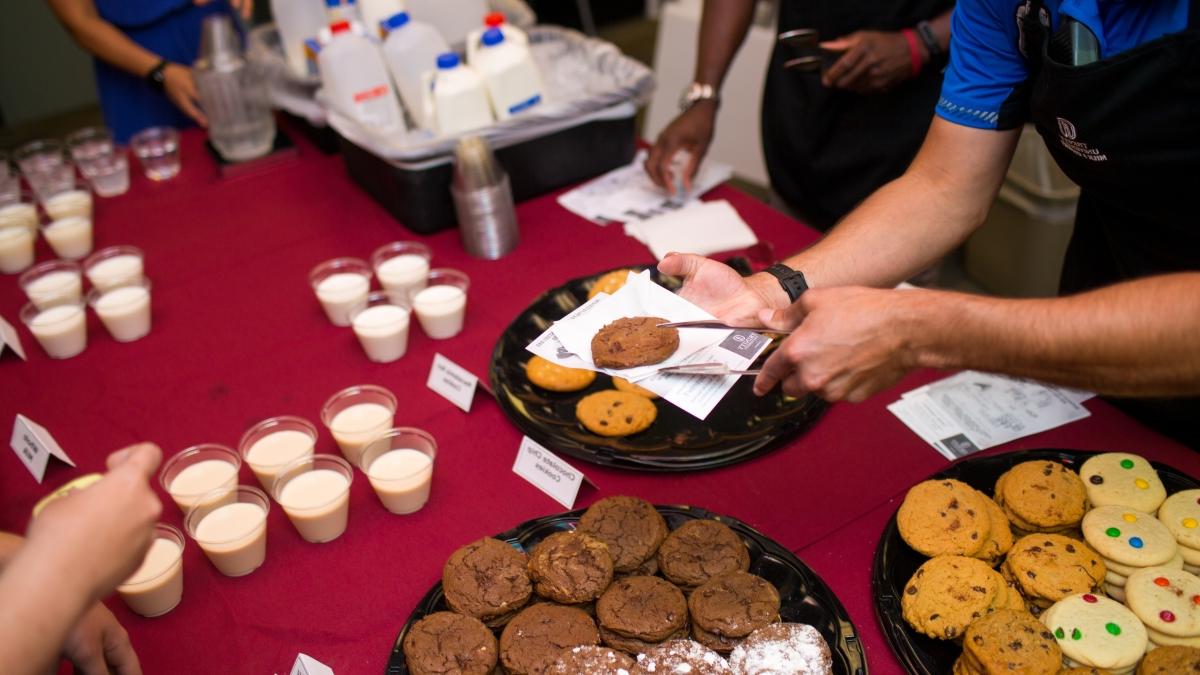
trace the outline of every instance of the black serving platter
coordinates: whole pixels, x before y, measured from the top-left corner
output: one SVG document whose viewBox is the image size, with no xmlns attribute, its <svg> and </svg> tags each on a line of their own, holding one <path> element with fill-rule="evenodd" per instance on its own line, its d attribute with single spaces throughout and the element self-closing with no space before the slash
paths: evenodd
<svg viewBox="0 0 1200 675">
<path fill-rule="evenodd" d="M 739 520 L 690 506 L 656 506 L 672 531 L 690 520 L 707 519 L 718 520 L 733 529 L 748 546 L 751 561 L 750 572 L 767 579 L 778 589 L 781 599 L 780 621 L 810 624 L 819 631 L 832 649 L 834 675 L 867 675 L 866 659 L 857 631 L 845 609 L 834 593 L 813 571 L 786 548 Z M 531 520 L 494 537 L 526 552 L 543 539 L 556 532 L 575 529 L 585 509 L 577 510 Z M 412 611 L 396 639 L 385 671 L 386 675 L 405 675 L 409 673 L 402 651 L 403 641 L 413 624 L 428 614 L 448 610 L 442 591 L 442 585 L 438 581 Z"/>
<path fill-rule="evenodd" d="M 910 548 L 900 537 L 894 513 L 881 536 L 873 562 L 872 589 L 877 619 L 893 652 L 909 673 L 921 675 L 943 675 L 949 672 L 963 649 L 953 642 L 934 640 L 912 630 L 902 617 L 901 602 L 903 588 L 919 566 L 929 559 Z M 984 457 L 968 457 L 933 475 L 929 479 L 952 478 L 966 483 L 990 496 L 999 476 L 1020 462 L 1039 460 L 1057 461 L 1077 472 L 1083 463 L 1098 452 L 1058 449 L 1040 449 L 1019 451 Z M 1200 481 L 1164 464 L 1152 462 L 1169 495 L 1182 490 L 1200 487 Z"/>
<path fill-rule="evenodd" d="M 575 404 L 583 397 L 594 392 L 613 388 L 612 378 L 600 373 L 589 387 L 579 392 L 559 393 L 542 390 L 528 381 L 524 369 L 532 354 L 524 348 L 551 325 L 587 301 L 588 290 L 604 272 L 572 280 L 539 296 L 505 330 L 494 349 L 489 370 L 490 382 L 504 414 L 528 437 L 555 451 L 595 464 L 645 471 L 690 471 L 729 465 L 766 452 L 813 425 L 828 405 L 813 394 L 799 399 L 785 396 L 777 389 L 763 398 L 752 394 L 753 377 L 742 377 L 704 422 L 665 401 L 657 399 L 658 416 L 651 428 L 624 438 L 606 438 L 586 430 L 575 418 Z M 678 290 L 679 280 L 652 271 L 653 280 L 671 291 Z M 776 341 L 759 357 L 760 363 L 775 347 Z M 646 269 L 634 265 L 628 269 Z"/>
</svg>

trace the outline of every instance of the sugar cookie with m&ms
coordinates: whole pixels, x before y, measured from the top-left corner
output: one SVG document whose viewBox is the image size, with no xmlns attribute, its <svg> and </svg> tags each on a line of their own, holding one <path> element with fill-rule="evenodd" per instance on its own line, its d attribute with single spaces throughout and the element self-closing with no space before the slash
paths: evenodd
<svg viewBox="0 0 1200 675">
<path fill-rule="evenodd" d="M 1156 471 L 1147 460 L 1137 455 L 1126 453 L 1104 453 L 1092 457 L 1083 463 L 1079 470 L 1084 483 L 1089 501 L 1094 507 L 1114 505 L 1124 506 L 1147 513 L 1154 513 L 1163 502 L 1167 493 Z"/>
<path fill-rule="evenodd" d="M 1085 593 L 1066 597 L 1053 605 L 1040 616 L 1041 620 L 1051 631 L 1063 653 L 1065 665 L 1069 667 L 1098 667 L 1121 673 L 1132 671 L 1147 650 L 1148 640 L 1146 628 L 1132 611 L 1115 601 L 1097 594 Z"/>
<path fill-rule="evenodd" d="M 1149 630 L 1169 636 L 1183 638 L 1200 638 L 1200 578 L 1185 571 L 1160 567 L 1153 567 L 1137 571 L 1128 577 L 1125 589 L 1127 605 Z"/>
<path fill-rule="evenodd" d="M 1190 489 L 1173 494 L 1164 501 L 1158 512 L 1158 518 L 1168 529 L 1181 547 L 1185 562 L 1193 566 L 1200 565 L 1200 489 Z"/>
<path fill-rule="evenodd" d="M 1154 516 L 1122 506 L 1111 505 L 1095 508 L 1086 514 L 1082 522 L 1082 532 L 1088 544 L 1106 559 L 1128 567 L 1150 567 L 1165 564 L 1177 555 L 1178 547 L 1169 530 Z M 1124 573 L 1120 567 L 1114 567 L 1119 573 Z"/>
</svg>

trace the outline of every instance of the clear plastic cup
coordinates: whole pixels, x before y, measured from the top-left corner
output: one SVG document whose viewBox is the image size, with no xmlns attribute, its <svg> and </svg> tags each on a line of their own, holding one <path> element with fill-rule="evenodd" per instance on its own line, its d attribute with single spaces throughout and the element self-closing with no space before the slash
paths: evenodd
<svg viewBox="0 0 1200 675">
<path fill-rule="evenodd" d="M 50 167 L 39 173 L 25 175 L 34 194 L 45 209 L 46 202 L 52 197 L 62 193 L 77 189 L 78 183 L 76 179 L 75 169 L 73 165 L 66 163 L 61 165 Z"/>
<path fill-rule="evenodd" d="M 39 223 L 39 219 L 36 205 L 31 201 L 23 198 L 0 206 L 0 228 L 14 226 L 23 226 L 36 234 Z"/>
<path fill-rule="evenodd" d="M 350 487 L 353 479 L 353 469 L 343 458 L 332 455 L 318 454 L 307 457 L 302 457 L 286 465 L 279 473 L 274 484 L 273 494 L 303 539 L 313 543 L 324 543 L 338 538 L 345 531 L 348 520 Z"/>
<path fill-rule="evenodd" d="M 8 167 L 7 163 L 0 159 L 0 207 L 20 202 L 22 198 L 22 192 L 20 178 L 14 174 L 4 174 Z"/>
<path fill-rule="evenodd" d="M 316 426 L 304 418 L 293 416 L 279 416 L 266 419 L 256 424 L 246 431 L 239 442 L 239 451 L 245 462 L 252 470 L 265 490 L 272 493 L 277 475 L 286 465 L 300 458 L 312 456 L 318 435 Z"/>
<path fill-rule="evenodd" d="M 43 226 L 41 230 L 43 236 L 58 257 L 69 260 L 78 260 L 84 258 L 91 253 L 94 239 L 93 225 L 91 219 L 78 216 L 69 216 L 51 222 Z"/>
<path fill-rule="evenodd" d="M 42 193 L 41 206 L 51 220 L 57 220 L 73 216 L 91 219 L 93 215 L 93 198 L 88 183 L 81 181 L 75 181 L 73 174 L 70 183 L 58 187 L 63 188 L 47 193 Z"/>
<path fill-rule="evenodd" d="M 133 342 L 150 333 L 152 320 L 151 303 L 151 281 L 143 277 L 141 280 L 105 290 L 94 288 L 90 290 L 87 297 L 88 303 L 100 318 L 113 339 L 119 342 Z"/>
<path fill-rule="evenodd" d="M 20 313 L 21 319 L 33 334 L 47 355 L 55 359 L 64 359 L 73 357 L 84 351 L 87 345 L 86 317 L 85 306 L 81 299 L 70 300 L 57 298 L 41 308 L 31 302 L 24 306 Z"/>
<path fill-rule="evenodd" d="M 21 172 L 28 179 L 55 167 L 61 166 L 66 163 L 63 145 L 59 141 L 52 139 L 39 139 L 26 144 L 17 149 L 13 156 Z"/>
<path fill-rule="evenodd" d="M 232 493 L 238 482 L 238 475 L 242 461 L 238 453 L 225 445 L 206 443 L 189 447 L 174 455 L 165 462 L 159 474 L 159 482 L 164 491 L 170 495 L 182 512 L 186 514 L 189 510 L 202 503 L 202 499 L 211 494 L 219 501 L 230 501 L 220 495 Z"/>
<path fill-rule="evenodd" d="M 432 257 L 430 249 L 422 243 L 407 241 L 398 241 L 386 244 L 375 250 L 371 257 L 371 264 L 381 285 L 395 303 L 408 303 L 411 293 L 425 287 Z"/>
<path fill-rule="evenodd" d="M 128 190 L 130 183 L 127 151 L 124 147 L 116 146 L 109 154 L 87 160 L 79 164 L 81 171 L 87 179 L 96 194 L 105 198 L 124 194 Z"/>
<path fill-rule="evenodd" d="M 348 461 L 358 467 L 363 448 L 392 427 L 398 400 L 391 392 L 380 386 L 367 384 L 349 387 L 336 393 L 327 400 L 321 411 L 321 419 L 332 435 Z"/>
<path fill-rule="evenodd" d="M 356 306 L 366 301 L 370 288 L 372 270 L 366 262 L 360 259 L 347 257 L 328 260 L 314 267 L 309 276 L 310 284 L 329 320 L 336 326 L 350 326 L 350 311 Z"/>
<path fill-rule="evenodd" d="M 448 339 L 460 333 L 463 329 L 469 284 L 469 279 L 464 272 L 447 268 L 439 268 L 431 271 L 427 277 L 427 284 L 425 288 L 413 292 L 410 297 L 410 303 L 424 332 L 429 337 L 435 339 Z"/>
<path fill-rule="evenodd" d="M 0 273 L 7 274 L 16 274 L 30 267 L 35 259 L 36 228 L 31 229 L 21 225 L 0 226 Z"/>
<path fill-rule="evenodd" d="M 112 154 L 114 148 L 114 144 L 112 136 L 108 129 L 101 127 L 85 127 L 69 134 L 65 139 L 67 148 L 72 159 L 82 169 L 84 164 L 100 157 Z"/>
<path fill-rule="evenodd" d="M 190 537 L 195 540 L 215 567 L 224 575 L 232 577 L 244 576 L 255 570 L 265 562 L 267 521 L 271 503 L 266 494 L 256 487 L 239 485 L 232 490 L 220 489 L 201 497 L 197 506 L 189 510 L 185 518 L 185 527 Z"/>
<path fill-rule="evenodd" d="M 139 160 L 147 177 L 155 181 L 163 181 L 171 179 L 179 173 L 181 166 L 178 131 L 170 127 L 150 127 L 139 132 L 130 139 L 129 145 Z"/>
<path fill-rule="evenodd" d="M 82 266 L 84 273 L 92 285 L 101 290 L 105 290 L 137 282 L 144 278 L 144 252 L 139 248 L 132 246 L 111 246 L 97 251 L 84 260 Z"/>
<path fill-rule="evenodd" d="M 40 308 L 47 308 L 59 299 L 77 300 L 83 297 L 82 270 L 77 262 L 62 260 L 53 260 L 35 265 L 23 273 L 18 279 L 19 285 L 33 304 Z"/>
<path fill-rule="evenodd" d="M 369 360 L 374 362 L 385 363 L 396 361 L 406 353 L 410 320 L 410 309 L 406 303 L 394 302 L 388 292 L 378 291 L 369 294 L 365 302 L 350 311 L 351 326 Z"/>
<path fill-rule="evenodd" d="M 380 500 L 387 510 L 395 514 L 411 514 L 421 509 L 429 499 L 435 458 L 437 453 L 437 445 L 432 435 L 419 428 L 399 427 L 390 430 L 367 446 L 363 451 L 360 465 Z"/>
<path fill-rule="evenodd" d="M 186 541 L 182 532 L 169 524 L 157 523 L 155 537 L 140 567 L 115 590 L 133 613 L 146 617 L 155 617 L 163 615 L 175 608 L 181 600 L 183 589 L 183 567 L 182 556 Z"/>
</svg>

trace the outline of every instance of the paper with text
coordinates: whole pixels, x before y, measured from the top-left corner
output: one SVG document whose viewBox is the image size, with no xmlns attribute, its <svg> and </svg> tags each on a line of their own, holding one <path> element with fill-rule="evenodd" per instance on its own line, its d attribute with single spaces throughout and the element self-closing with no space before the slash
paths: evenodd
<svg viewBox="0 0 1200 675">
<path fill-rule="evenodd" d="M 512 470 L 567 509 L 573 508 L 581 486 L 587 480 L 584 474 L 543 446 L 527 437 L 523 437 Z"/>
<path fill-rule="evenodd" d="M 43 481 L 49 459 L 54 457 L 74 468 L 74 463 L 49 432 L 43 427 L 23 415 L 19 414 L 15 417 L 11 446 L 18 457 L 39 483 Z"/>
<path fill-rule="evenodd" d="M 435 353 L 428 379 L 426 383 L 428 387 L 454 404 L 465 412 L 470 412 L 471 405 L 478 382 L 478 378 L 473 374 L 439 353 Z"/>
</svg>

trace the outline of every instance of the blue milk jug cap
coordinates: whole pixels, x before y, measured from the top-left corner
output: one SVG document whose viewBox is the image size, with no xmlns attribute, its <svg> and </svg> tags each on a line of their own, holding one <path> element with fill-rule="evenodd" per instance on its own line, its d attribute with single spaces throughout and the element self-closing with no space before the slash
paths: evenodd
<svg viewBox="0 0 1200 675">
<path fill-rule="evenodd" d="M 401 11 L 389 17 L 383 21 L 384 27 L 390 31 L 395 30 L 410 22 L 410 17 L 407 12 Z"/>
<path fill-rule="evenodd" d="M 498 28 L 491 28 L 482 33 L 481 42 L 484 46 L 494 46 L 503 42 L 504 40 L 504 33 Z"/>
<path fill-rule="evenodd" d="M 460 60 L 458 54 L 453 52 L 449 52 L 438 55 L 437 60 L 437 67 L 440 69 L 446 70 L 455 68 L 459 66 Z"/>
</svg>

